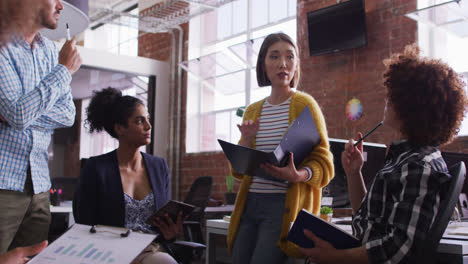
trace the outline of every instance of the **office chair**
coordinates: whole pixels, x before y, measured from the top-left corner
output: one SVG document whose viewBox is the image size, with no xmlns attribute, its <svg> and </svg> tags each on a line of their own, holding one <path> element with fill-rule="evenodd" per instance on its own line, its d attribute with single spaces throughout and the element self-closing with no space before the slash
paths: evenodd
<svg viewBox="0 0 468 264">
<path fill-rule="evenodd" d="M 433 224 L 428 233 L 426 241 L 418 255 L 418 263 L 436 263 L 436 256 L 435 256 L 439 243 L 448 224 L 458 201 L 459 195 L 463 187 L 466 174 L 466 168 L 464 162 L 460 162 L 450 167 L 449 171 L 452 177 L 449 186 L 446 197 L 440 201 L 440 209 L 437 213 Z"/>
<path fill-rule="evenodd" d="M 183 202 L 196 206 L 195 210 L 190 215 L 183 224 L 184 236 L 185 241 L 177 241 L 173 243 L 172 248 L 174 258 L 181 263 L 189 263 L 194 259 L 200 259 L 206 247 L 202 229 L 205 218 L 205 212 L 204 212 L 211 194 L 213 182 L 213 178 L 210 176 L 200 176 L 192 184 L 190 189 Z"/>
</svg>

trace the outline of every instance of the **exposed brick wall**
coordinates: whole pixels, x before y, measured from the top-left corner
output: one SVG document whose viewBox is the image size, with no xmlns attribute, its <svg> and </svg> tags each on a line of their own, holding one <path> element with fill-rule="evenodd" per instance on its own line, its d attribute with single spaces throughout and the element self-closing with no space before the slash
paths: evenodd
<svg viewBox="0 0 468 264">
<path fill-rule="evenodd" d="M 302 78 L 299 89 L 311 94 L 320 104 L 326 119 L 329 136 L 333 138 L 346 138 L 353 137 L 359 131 L 365 132 L 371 129 L 382 119 L 384 108 L 384 101 L 385 91 L 381 80 L 383 68 L 382 59 L 389 57 L 391 53 L 402 51 L 404 46 L 417 41 L 417 24 L 403 15 L 409 11 L 416 9 L 416 0 L 366 0 L 368 46 L 326 55 L 310 57 L 308 53 L 308 45 L 306 19 L 307 12 L 334 4 L 337 0 L 298 0 L 298 16 L 297 34 L 302 70 Z M 199 176 L 209 175 L 214 177 L 215 184 L 212 197 L 222 200 L 226 190 L 225 177 L 228 173 L 228 162 L 222 153 L 216 152 L 197 154 L 185 154 L 185 130 L 186 75 L 184 71 L 183 75 L 182 100 L 182 116 L 177 116 L 168 117 L 174 119 L 181 118 L 181 145 L 179 150 L 181 154 L 181 159 L 179 168 L 170 168 L 173 175 L 176 169 L 180 169 L 180 199 L 184 198 L 195 178 Z M 148 34 L 140 38 L 139 45 L 139 55 L 155 59 L 169 61 L 171 52 L 171 36 L 165 32 L 160 34 Z M 360 99 L 363 105 L 363 117 L 357 121 L 348 121 L 345 114 L 346 103 L 354 97 Z M 370 136 L 368 142 L 387 143 L 397 135 L 384 129 L 380 129 Z M 468 138 L 463 138 L 442 149 L 454 151 L 468 151 Z M 184 28 L 184 61 L 186 58 L 188 24 Z M 236 182 L 235 191 L 240 186 Z"/>
<path fill-rule="evenodd" d="M 366 8 L 367 46 L 319 56 L 309 56 L 308 47 L 307 16 L 308 12 L 331 5 L 336 4 L 336 0 L 298 0 L 298 44 L 301 51 L 300 57 L 303 75 L 299 89 L 305 91 L 313 96 L 321 106 L 326 119 L 329 136 L 333 138 L 346 138 L 354 137 L 358 131 L 367 132 L 383 119 L 385 90 L 382 84 L 382 74 L 384 67 L 382 60 L 389 57 L 391 53 L 401 51 L 406 44 L 417 42 L 417 24 L 403 15 L 407 12 L 416 8 L 416 0 L 399 1 L 385 0 L 366 0 Z M 346 103 L 353 98 L 359 99 L 363 105 L 363 115 L 358 121 L 349 121 L 346 116 Z M 367 139 L 371 142 L 388 143 L 395 135 L 384 129 L 379 129 Z"/>
</svg>

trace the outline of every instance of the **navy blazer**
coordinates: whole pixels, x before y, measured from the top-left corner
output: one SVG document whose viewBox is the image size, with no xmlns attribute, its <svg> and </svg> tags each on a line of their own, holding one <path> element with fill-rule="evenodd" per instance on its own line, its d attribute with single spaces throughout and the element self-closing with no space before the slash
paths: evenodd
<svg viewBox="0 0 468 264">
<path fill-rule="evenodd" d="M 87 161 L 82 171 L 80 178 L 80 182 L 75 199 L 76 206 L 74 206 L 77 212 L 74 212 L 76 222 L 81 224 L 92 225 L 106 225 L 120 227 L 124 227 L 125 223 L 125 212 L 124 195 L 120 172 L 118 165 L 116 150 L 109 153 L 91 158 Z M 164 159 L 141 152 L 154 196 L 156 210 L 163 206 L 170 198 L 170 177 L 168 167 Z"/>
</svg>

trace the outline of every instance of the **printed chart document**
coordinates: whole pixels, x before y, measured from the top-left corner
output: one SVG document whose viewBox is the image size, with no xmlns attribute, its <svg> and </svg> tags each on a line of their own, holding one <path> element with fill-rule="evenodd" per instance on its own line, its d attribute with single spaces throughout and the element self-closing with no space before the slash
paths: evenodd
<svg viewBox="0 0 468 264">
<path fill-rule="evenodd" d="M 155 239 L 157 235 L 148 234 L 144 234 L 136 232 L 131 232 L 125 237 L 120 235 L 126 233 L 127 229 L 99 225 L 95 226 L 95 233 L 90 232 L 91 226 L 78 224 L 74 224 L 71 228 L 30 261 L 27 263 L 34 264 L 52 264 L 56 263 L 77 264 L 108 263 L 121 264 L 129 264 L 140 253 Z"/>
<path fill-rule="evenodd" d="M 361 245 L 360 241 L 352 235 L 334 225 L 327 222 L 304 209 L 302 209 L 299 213 L 288 234 L 287 239 L 290 241 L 303 248 L 312 248 L 315 246 L 313 241 L 306 237 L 303 231 L 305 229 L 312 231 L 318 237 L 329 242 L 337 249 L 344 249 L 358 247 Z"/>
<path fill-rule="evenodd" d="M 271 180 L 281 181 L 280 180 L 268 174 L 260 168 L 260 164 L 265 163 L 270 163 L 279 167 L 283 167 L 289 164 L 289 154 L 291 151 L 294 155 L 294 163 L 297 168 L 309 153 L 320 143 L 321 139 L 315 123 L 307 105 L 297 119 L 292 124 L 283 138 L 280 143 L 273 152 L 267 152 L 234 144 L 218 139 L 218 141 L 231 164 L 234 170 L 238 173 L 261 177 Z"/>
</svg>

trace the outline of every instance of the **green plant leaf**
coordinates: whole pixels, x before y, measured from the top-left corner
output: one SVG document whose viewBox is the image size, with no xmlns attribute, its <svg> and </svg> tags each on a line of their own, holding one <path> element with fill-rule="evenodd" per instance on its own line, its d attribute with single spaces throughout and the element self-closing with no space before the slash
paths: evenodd
<svg viewBox="0 0 468 264">
<path fill-rule="evenodd" d="M 226 184 L 228 193 L 229 192 L 233 192 L 234 183 L 235 179 L 232 175 L 233 174 L 229 174 L 226 178 Z"/>
<path fill-rule="evenodd" d="M 329 214 L 333 213 L 333 210 L 329 207 L 325 206 L 320 209 L 320 214 Z"/>
</svg>

